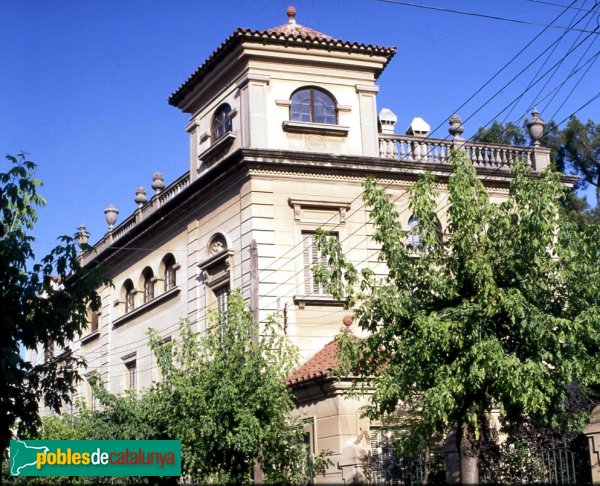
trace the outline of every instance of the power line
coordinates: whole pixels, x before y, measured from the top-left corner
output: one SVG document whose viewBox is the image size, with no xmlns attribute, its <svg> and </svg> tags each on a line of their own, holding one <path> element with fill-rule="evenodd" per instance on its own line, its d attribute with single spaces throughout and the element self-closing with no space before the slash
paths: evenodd
<svg viewBox="0 0 600 486">
<path fill-rule="evenodd" d="M 493 20 L 504 21 L 519 24 L 536 26 L 549 27 L 564 30 L 573 30 L 585 32 L 590 32 L 579 29 L 570 29 L 567 27 L 524 20 L 492 15 L 466 11 L 419 4 L 397 0 L 375 0 L 380 2 L 429 10 L 446 13 L 450 13 L 488 19 Z"/>
<path fill-rule="evenodd" d="M 581 8 L 579 7 L 567 6 L 563 4 L 548 1 L 540 0 L 526 0 L 533 3 L 535 3 L 544 4 L 557 7 L 571 9 L 586 12 L 592 12 L 592 10 Z"/>
</svg>

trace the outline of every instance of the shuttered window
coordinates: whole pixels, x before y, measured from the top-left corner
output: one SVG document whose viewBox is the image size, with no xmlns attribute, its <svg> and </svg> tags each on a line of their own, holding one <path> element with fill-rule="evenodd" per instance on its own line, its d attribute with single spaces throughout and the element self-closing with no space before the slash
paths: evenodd
<svg viewBox="0 0 600 486">
<path fill-rule="evenodd" d="M 316 282 L 313 267 L 319 264 L 326 263 L 327 259 L 318 251 L 316 243 L 316 236 L 315 232 L 307 232 L 302 232 L 303 242 L 304 264 L 304 289 L 305 295 L 326 295 L 323 285 Z M 338 238 L 337 234 L 332 234 L 330 238 Z"/>
</svg>

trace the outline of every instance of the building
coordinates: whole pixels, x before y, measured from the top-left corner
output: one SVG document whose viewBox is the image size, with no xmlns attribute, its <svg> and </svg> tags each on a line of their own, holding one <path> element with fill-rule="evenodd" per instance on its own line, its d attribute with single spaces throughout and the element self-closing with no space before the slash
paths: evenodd
<svg viewBox="0 0 600 486">
<path fill-rule="evenodd" d="M 83 265 L 107 264 L 114 286 L 100 289 L 102 306 L 90 311 L 89 330 L 70 350 L 86 357 L 89 372 L 98 370 L 111 393 L 143 388 L 160 379 L 158 367 L 147 344 L 147 328 L 155 328 L 164 339 L 176 339 L 180 318 L 188 318 L 198 332 L 205 328 L 208 309 L 224 309 L 230 289 L 238 289 L 259 320 L 278 310 L 282 314 L 287 335 L 300 348 L 303 364 L 288 379 L 304 418 L 312 451 L 332 449 L 334 465 L 322 482 L 338 482 L 360 476 L 360 457 L 377 435 L 375 425 L 360 417 L 361 400 L 342 399 L 343 387 L 328 375 L 335 363 L 333 338 L 344 324 L 351 326 L 341 303 L 329 297 L 313 278 L 310 266 L 320 259 L 313 246 L 315 230 L 324 226 L 336 235 L 350 259 L 360 267 L 377 265 L 377 248 L 369 238 L 371 228 L 368 213 L 361 200 L 362 183 L 367 175 L 377 176 L 395 198 L 406 228 L 416 223 L 407 212 L 406 188 L 425 170 L 434 171 L 443 185 L 450 175 L 449 154 L 451 146 L 463 146 L 474 161 L 492 199 L 501 200 L 506 197 L 511 164 L 524 160 L 538 172 L 549 164 L 549 151 L 535 142 L 531 148 L 469 143 L 461 138 L 463 128 L 459 116 L 450 118 L 450 139 L 427 138 L 430 128 L 423 119 L 414 118 L 405 134 L 395 134 L 397 118 L 389 109 L 377 109 L 377 79 L 395 54 L 395 48 L 339 40 L 296 23 L 296 11 L 290 7 L 286 24 L 264 31 L 236 29 L 169 98 L 170 104 L 191 116 L 186 128 L 191 143 L 188 167 L 179 178 L 166 186 L 161 174 L 153 174 L 150 196 L 142 186 L 135 191 L 136 210 L 115 227 L 118 210 L 110 205 L 105 211 L 109 230 L 82 258 Z M 94 405 L 89 386 L 82 382 L 80 392 Z M 444 231 L 445 212 L 437 214 Z M 542 123 L 534 113 L 533 127 Z"/>
</svg>

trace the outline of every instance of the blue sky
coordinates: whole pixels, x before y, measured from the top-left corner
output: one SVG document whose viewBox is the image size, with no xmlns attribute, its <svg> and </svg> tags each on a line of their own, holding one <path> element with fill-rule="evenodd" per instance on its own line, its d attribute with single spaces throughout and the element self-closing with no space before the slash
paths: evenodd
<svg viewBox="0 0 600 486">
<path fill-rule="evenodd" d="M 120 209 L 119 222 L 134 210 L 134 189 L 141 184 L 150 191 L 151 175 L 161 170 L 168 184 L 188 169 L 187 115 L 168 105 L 166 99 L 237 26 L 264 29 L 285 23 L 288 1 L 122 0 L 0 0 L 0 49 L 0 153 L 26 152 L 39 165 L 38 175 L 44 182 L 43 193 L 48 202 L 35 229 L 36 251 L 40 257 L 53 246 L 59 234 L 71 234 L 84 221 L 95 242 L 106 230 L 103 209 L 111 202 Z M 378 108 L 388 107 L 398 115 L 398 131 L 403 131 L 414 116 L 422 116 L 432 127 L 443 126 L 435 134 L 442 137 L 447 135 L 447 118 L 519 50 L 529 44 L 528 49 L 480 94 L 458 111 L 465 121 L 467 137 L 489 122 L 530 84 L 539 68 L 542 74 L 564 56 L 575 41 L 581 42 L 588 34 L 574 31 L 568 32 L 552 51 L 550 47 L 565 31 L 512 22 L 421 9 L 375 0 L 296 0 L 297 22 L 340 39 L 395 46 L 399 51 L 379 80 Z M 418 3 L 547 25 L 565 9 L 536 1 L 520 0 L 413 0 Z M 518 122 L 537 100 L 564 80 L 581 57 L 584 62 L 600 49 L 599 35 L 593 34 L 567 57 L 542 91 L 546 78 L 525 94 L 507 119 Z M 591 68 L 554 118 L 560 121 L 593 97 L 599 90 L 600 64 L 591 64 Z M 552 116 L 586 68 L 573 77 L 541 114 L 544 119 Z M 600 121 L 600 99 L 577 114 L 582 118 Z M 565 27 L 585 12 L 569 9 L 555 23 Z M 599 27 L 597 13 L 579 22 L 578 27 L 589 31 Z M 529 69 L 511 85 L 501 90 L 505 83 L 528 65 Z M 590 9 L 594 2 L 579 0 L 573 6 Z M 548 0 L 553 3 L 571 4 L 572 0 Z"/>
</svg>

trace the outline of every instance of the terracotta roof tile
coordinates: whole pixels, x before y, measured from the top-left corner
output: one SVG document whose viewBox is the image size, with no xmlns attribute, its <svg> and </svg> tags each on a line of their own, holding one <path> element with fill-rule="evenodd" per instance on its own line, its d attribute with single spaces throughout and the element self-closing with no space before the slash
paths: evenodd
<svg viewBox="0 0 600 486">
<path fill-rule="evenodd" d="M 172 105 L 177 106 L 192 89 L 192 86 L 199 82 L 226 54 L 243 41 L 249 42 L 291 45 L 300 45 L 308 47 L 349 52 L 357 52 L 372 55 L 384 55 L 387 59 L 386 64 L 395 54 L 396 48 L 346 41 L 337 39 L 296 23 L 289 23 L 267 30 L 256 30 L 241 28 L 236 29 L 218 48 L 214 50 L 201 66 L 196 69 L 167 100 Z"/>
<path fill-rule="evenodd" d="M 338 339 L 335 339 L 326 345 L 306 362 L 287 377 L 286 382 L 289 385 L 297 384 L 302 382 L 327 376 L 339 363 L 336 353 Z"/>
</svg>

